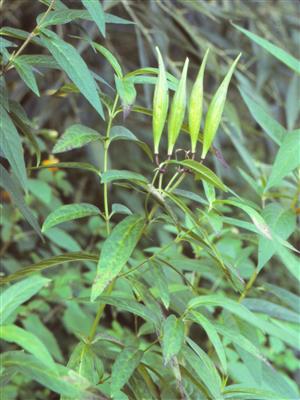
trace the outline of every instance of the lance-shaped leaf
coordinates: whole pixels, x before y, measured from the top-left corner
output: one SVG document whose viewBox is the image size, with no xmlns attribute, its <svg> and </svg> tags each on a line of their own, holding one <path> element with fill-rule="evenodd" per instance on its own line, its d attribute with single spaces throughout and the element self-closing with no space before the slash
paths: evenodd
<svg viewBox="0 0 300 400">
<path fill-rule="evenodd" d="M 119 63 L 113 54 L 107 49 L 103 46 L 95 42 L 92 42 L 92 46 L 100 53 L 102 54 L 111 65 L 116 73 L 117 77 L 119 77 L 121 80 L 123 76 L 122 69 Z"/>
<path fill-rule="evenodd" d="M 189 122 L 189 132 L 191 140 L 191 149 L 192 153 L 195 153 L 199 134 L 202 116 L 203 102 L 203 81 L 205 68 L 209 51 L 208 48 L 205 54 L 201 65 L 195 82 L 193 86 L 190 98 L 189 105 L 189 112 L 188 116 Z"/>
<path fill-rule="evenodd" d="M 1 292 L 0 297 L 0 324 L 3 324 L 8 317 L 22 304 L 33 296 L 44 286 L 50 282 L 50 280 L 42 277 L 37 276 L 25 279 L 9 287 L 4 291 Z"/>
<path fill-rule="evenodd" d="M 75 124 L 67 128 L 63 135 L 59 138 L 53 149 L 52 153 L 59 153 L 71 150 L 75 148 L 79 148 L 93 141 L 99 140 L 103 140 L 103 137 L 96 131 L 88 127 L 79 124 Z"/>
<path fill-rule="evenodd" d="M 83 5 L 88 11 L 90 15 L 93 19 L 97 25 L 102 35 L 105 37 L 105 16 L 103 8 L 101 2 L 98 0 L 92 0 L 94 1 L 86 0 L 81 0 Z"/>
<path fill-rule="evenodd" d="M 8 161 L 15 175 L 18 179 L 23 188 L 26 189 L 27 185 L 26 169 L 25 164 L 24 157 L 21 140 L 19 136 L 18 132 L 9 115 L 4 108 L 0 104 L 0 119 L 1 151 L 5 157 Z"/>
<path fill-rule="evenodd" d="M 28 64 L 18 57 L 14 60 L 14 62 L 13 63 L 17 71 L 21 78 L 30 89 L 38 96 L 40 96 L 39 91 L 33 71 L 32 67 Z"/>
<path fill-rule="evenodd" d="M 130 215 L 123 220 L 115 227 L 110 235 L 104 243 L 101 253 L 97 268 L 97 274 L 92 287 L 91 300 L 94 301 L 103 291 L 107 286 L 119 273 L 127 262 L 138 242 L 142 234 L 144 227 L 144 219 L 138 215 Z"/>
<path fill-rule="evenodd" d="M 56 371 L 56 367 L 54 362 L 48 350 L 41 340 L 36 336 L 30 332 L 27 331 L 22 328 L 15 325 L 2 325 L 0 332 L 0 339 L 8 342 L 16 344 L 35 356 L 38 359 L 46 366 Z"/>
<path fill-rule="evenodd" d="M 49 214 L 44 223 L 42 227 L 42 233 L 49 229 L 61 223 L 68 221 L 85 217 L 89 216 L 100 215 L 100 210 L 95 206 L 90 204 L 84 203 L 74 204 L 64 205 L 55 210 L 50 214 Z"/>
<path fill-rule="evenodd" d="M 191 159 L 187 160 L 179 161 L 172 160 L 167 163 L 180 165 L 187 168 L 192 172 L 195 174 L 195 179 L 198 180 L 203 180 L 222 190 L 226 192 L 229 190 L 226 186 L 215 173 L 201 163 L 195 160 L 189 160 Z"/>
<path fill-rule="evenodd" d="M 215 94 L 212 99 L 207 112 L 204 129 L 203 146 L 201 158 L 204 159 L 211 146 L 218 129 L 221 119 L 226 100 L 228 87 L 233 73 L 241 54 L 240 53 L 233 63 L 223 81 Z"/>
<path fill-rule="evenodd" d="M 162 342 L 164 361 L 165 365 L 175 356 L 179 353 L 183 344 L 184 338 L 184 324 L 182 320 L 178 319 L 172 314 L 164 321 L 163 326 L 163 342 Z"/>
<path fill-rule="evenodd" d="M 187 57 L 183 68 L 181 77 L 176 91 L 172 101 L 170 113 L 168 120 L 168 155 L 171 155 L 182 126 L 185 114 L 186 104 L 186 82 L 189 60 Z"/>
<path fill-rule="evenodd" d="M 132 374 L 139 364 L 143 355 L 142 351 L 132 347 L 127 347 L 121 351 L 118 355 L 112 368 L 111 383 L 111 394 L 115 399 L 119 398 L 118 396 L 119 392 L 122 388 L 128 381 Z"/>
<path fill-rule="evenodd" d="M 169 103 L 168 86 L 166 75 L 166 71 L 162 57 L 158 47 L 155 48 L 158 54 L 158 58 L 159 70 L 158 79 L 155 88 L 153 100 L 153 117 L 152 121 L 153 129 L 154 151 L 155 154 L 158 154 L 159 150 L 159 145 L 161 137 L 164 127 L 167 115 L 168 107 Z"/>
<path fill-rule="evenodd" d="M 48 49 L 56 61 L 89 102 L 104 120 L 104 115 L 102 105 L 97 90 L 97 86 L 93 77 L 85 62 L 73 46 L 59 38 L 55 33 L 47 29 L 43 29 L 40 34 L 43 45 Z"/>
</svg>

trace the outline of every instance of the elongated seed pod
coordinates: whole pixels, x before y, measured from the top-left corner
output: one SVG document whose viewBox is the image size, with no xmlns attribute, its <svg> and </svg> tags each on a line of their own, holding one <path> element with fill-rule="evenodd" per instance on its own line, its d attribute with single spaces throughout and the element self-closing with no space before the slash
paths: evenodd
<svg viewBox="0 0 300 400">
<path fill-rule="evenodd" d="M 168 122 L 168 156 L 172 156 L 173 149 L 181 129 L 184 118 L 186 106 L 186 82 L 189 60 L 190 59 L 186 58 L 179 83 L 178 82 L 178 87 L 174 95 L 172 103 L 169 117 Z"/>
<path fill-rule="evenodd" d="M 163 131 L 167 116 L 169 101 L 168 89 L 168 85 L 166 76 L 166 72 L 163 60 L 160 52 L 157 46 L 156 49 L 158 56 L 159 72 L 157 82 L 155 88 L 153 100 L 153 116 L 152 120 L 153 132 L 154 152 L 157 156 L 159 152 L 159 145 L 161 137 Z"/>
<path fill-rule="evenodd" d="M 228 87 L 235 68 L 241 55 L 241 52 L 233 63 L 230 68 L 218 89 L 212 99 L 207 112 L 204 129 L 203 136 L 203 145 L 201 157 L 203 159 L 205 158 L 210 148 L 219 127 L 225 103 L 226 100 Z"/>
<path fill-rule="evenodd" d="M 195 153 L 198 139 L 200 128 L 202 116 L 203 104 L 203 81 L 205 68 L 209 51 L 209 49 L 207 49 L 202 62 L 196 79 L 192 89 L 189 104 L 189 111 L 188 115 L 189 125 L 189 131 L 191 143 L 191 151 L 193 154 Z"/>
</svg>

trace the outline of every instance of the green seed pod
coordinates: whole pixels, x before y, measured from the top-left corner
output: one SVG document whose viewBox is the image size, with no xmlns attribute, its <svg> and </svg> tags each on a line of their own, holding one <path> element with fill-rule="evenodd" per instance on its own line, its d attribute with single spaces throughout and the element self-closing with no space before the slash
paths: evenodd
<svg viewBox="0 0 300 400">
<path fill-rule="evenodd" d="M 158 56 L 159 70 L 158 79 L 155 88 L 153 102 L 153 117 L 152 121 L 153 129 L 154 153 L 157 155 L 159 151 L 159 145 L 161 137 L 164 127 L 167 116 L 169 101 L 168 89 L 168 85 L 166 76 L 166 72 L 163 60 L 160 52 L 157 46 L 156 49 Z"/>
<path fill-rule="evenodd" d="M 206 117 L 204 130 L 203 135 L 203 146 L 201 158 L 204 159 L 207 153 L 210 148 L 218 129 L 221 119 L 226 99 L 228 87 L 233 73 L 241 54 L 240 54 L 233 63 L 210 103 L 207 113 Z"/>
<path fill-rule="evenodd" d="M 172 103 L 169 117 L 168 122 L 168 156 L 172 156 L 173 149 L 181 129 L 184 118 L 186 105 L 186 84 L 187 72 L 189 61 L 187 57 L 183 68 L 181 77 L 175 94 L 174 95 Z"/>
<path fill-rule="evenodd" d="M 199 134 L 202 116 L 203 102 L 203 82 L 204 72 L 207 60 L 209 50 L 208 48 L 205 54 L 201 65 L 195 82 L 193 86 L 190 98 L 189 105 L 189 112 L 188 116 L 189 122 L 189 131 L 191 142 L 191 152 L 194 154 L 196 150 L 197 142 Z"/>
</svg>

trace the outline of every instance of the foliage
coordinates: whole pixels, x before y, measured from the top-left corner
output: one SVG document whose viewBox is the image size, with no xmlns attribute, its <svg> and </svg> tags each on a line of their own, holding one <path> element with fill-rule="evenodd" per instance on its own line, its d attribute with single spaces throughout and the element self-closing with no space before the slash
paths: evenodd
<svg viewBox="0 0 300 400">
<path fill-rule="evenodd" d="M 33 30 L 23 29 L 22 18 L 27 18 L 28 0 L 3 1 L 4 24 L 0 31 L 1 74 L 0 79 L 2 240 L 0 252 L 2 263 L 0 314 L 2 348 L 1 363 L 1 390 L 5 399 L 163 399 L 219 400 L 224 399 L 295 399 L 300 397 L 297 385 L 299 340 L 299 266 L 297 250 L 300 182 L 299 97 L 299 61 L 296 57 L 299 22 L 296 18 L 298 3 L 291 1 L 265 2 L 140 1 L 38 0 L 29 10 L 37 18 Z"/>
</svg>

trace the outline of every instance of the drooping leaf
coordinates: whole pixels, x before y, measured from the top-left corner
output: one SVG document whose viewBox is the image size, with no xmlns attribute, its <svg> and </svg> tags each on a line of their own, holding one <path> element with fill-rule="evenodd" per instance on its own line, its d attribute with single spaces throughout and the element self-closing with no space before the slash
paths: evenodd
<svg viewBox="0 0 300 400">
<path fill-rule="evenodd" d="M 291 69 L 300 74 L 300 61 L 295 58 L 290 54 L 284 50 L 275 45 L 269 41 L 237 25 L 233 24 L 234 27 L 240 31 L 257 44 L 263 48 Z"/>
<path fill-rule="evenodd" d="M 82 389 L 78 387 L 78 375 L 62 366 L 59 366 L 60 373 L 58 373 L 49 368 L 46 368 L 44 364 L 33 356 L 20 352 L 13 351 L 15 352 L 6 352 L 1 355 L 1 364 L 3 367 L 8 366 L 12 366 L 16 368 L 18 372 L 25 376 L 30 380 L 34 380 L 53 391 L 62 395 L 70 396 L 71 398 L 78 397 L 84 398 L 84 393 Z"/>
<path fill-rule="evenodd" d="M 99 140 L 103 140 L 103 137 L 95 130 L 85 126 L 79 124 L 75 124 L 67 128 L 63 135 L 59 138 L 54 147 L 52 151 L 53 154 L 64 152 L 77 148 L 79 148 L 91 142 Z"/>
<path fill-rule="evenodd" d="M 196 79 L 191 92 L 189 103 L 188 117 L 189 121 L 189 132 L 191 140 L 191 152 L 195 153 L 199 135 L 202 116 L 203 98 L 203 81 L 205 68 L 209 51 L 209 49 L 207 49 L 202 62 Z"/>
<path fill-rule="evenodd" d="M 93 19 L 97 25 L 102 35 L 105 37 L 105 15 L 101 2 L 98 0 L 92 0 L 94 1 L 86 0 L 81 0 L 84 6 L 88 11 L 90 15 Z"/>
<path fill-rule="evenodd" d="M 105 183 L 112 182 L 116 180 L 124 180 L 135 181 L 139 181 L 143 183 L 148 183 L 147 179 L 142 175 L 131 171 L 123 170 L 108 170 L 101 175 L 101 183 Z"/>
<path fill-rule="evenodd" d="M 178 161 L 172 160 L 168 162 L 170 163 L 180 165 L 187 168 L 193 172 L 194 173 L 197 180 L 203 179 L 204 180 L 216 187 L 226 192 L 227 192 L 227 188 L 220 179 L 220 178 L 215 175 L 213 171 L 212 171 L 207 167 L 200 163 L 194 160 L 188 160 Z"/>
<path fill-rule="evenodd" d="M 97 90 L 97 86 L 94 79 L 85 62 L 73 46 L 63 40 L 53 32 L 47 29 L 40 30 L 41 39 L 43 44 L 50 52 L 54 58 L 71 80 L 103 119 L 105 120 L 102 106 Z"/>
<path fill-rule="evenodd" d="M 119 63 L 114 55 L 107 49 L 103 46 L 95 42 L 92 42 L 93 47 L 101 54 L 102 54 L 111 65 L 116 73 L 117 77 L 121 79 L 122 79 L 123 75 L 122 69 Z"/>
<path fill-rule="evenodd" d="M 64 205 L 56 209 L 51 213 L 47 217 L 42 227 L 42 233 L 49 229 L 61 223 L 68 221 L 85 217 L 89 216 L 100 215 L 100 210 L 96 206 L 86 203 L 81 203 L 75 204 Z"/>
<path fill-rule="evenodd" d="M 117 125 L 112 127 L 110 134 L 110 140 L 109 144 L 115 141 L 122 140 L 131 141 L 137 143 L 138 146 L 147 154 L 151 161 L 153 160 L 152 152 L 148 145 L 142 141 L 140 141 L 127 127 Z"/>
<path fill-rule="evenodd" d="M 80 169 L 96 173 L 98 175 L 100 175 L 100 171 L 93 165 L 89 163 L 83 162 L 60 162 L 56 163 L 52 163 L 44 165 L 39 165 L 38 167 L 34 167 L 30 168 L 33 170 L 40 169 L 47 169 L 56 168 L 61 169 L 59 168 L 74 169 Z"/>
<path fill-rule="evenodd" d="M 111 382 L 111 394 L 115 399 L 118 393 L 128 381 L 136 368 L 139 364 L 143 356 L 143 352 L 133 347 L 127 347 L 121 351 L 118 355 L 112 367 Z"/>
<path fill-rule="evenodd" d="M 210 103 L 208 109 L 206 116 L 204 129 L 203 136 L 203 146 L 202 151 L 201 158 L 204 159 L 212 144 L 222 118 L 223 110 L 225 105 L 227 94 L 229 84 L 235 68 L 241 56 L 240 53 L 231 66 L 221 84 L 217 90 Z"/>
<path fill-rule="evenodd" d="M 159 70 L 158 77 L 154 92 L 153 101 L 153 112 L 152 125 L 153 131 L 154 151 L 155 155 L 159 153 L 159 146 L 167 115 L 169 103 L 168 87 L 165 67 L 164 62 L 158 47 L 156 47 L 156 50 L 158 57 Z"/>
<path fill-rule="evenodd" d="M 50 282 L 50 280 L 42 277 L 30 277 L 9 287 L 5 290 L 1 289 L 0 300 L 0 324 L 3 324 L 6 320 L 17 308 L 19 306 L 25 302 L 33 296 L 43 287 Z"/>
<path fill-rule="evenodd" d="M 43 324 L 41 320 L 37 314 L 32 314 L 22 321 L 22 323 L 26 330 L 32 333 L 42 341 L 50 353 L 57 361 L 61 362 L 65 361 L 55 336 L 54 337 L 54 333 Z"/>
<path fill-rule="evenodd" d="M 4 340 L 8 342 L 14 343 L 21 347 L 25 350 L 33 355 L 39 360 L 47 367 L 55 371 L 56 367 L 54 362 L 48 350 L 44 344 L 40 340 L 40 339 L 33 334 L 15 325 L 2 325 L 0 331 L 0 339 Z"/>
<path fill-rule="evenodd" d="M 113 203 L 112 206 L 112 213 L 115 214 L 122 214 L 131 215 L 132 213 L 130 209 L 122 204 L 117 203 Z"/>
<path fill-rule="evenodd" d="M 173 98 L 171 106 L 170 113 L 168 119 L 168 156 L 172 155 L 173 150 L 182 126 L 185 114 L 186 104 L 186 86 L 187 72 L 189 63 L 189 59 L 187 57 L 186 59 L 178 86 Z"/>
<path fill-rule="evenodd" d="M 20 211 L 26 220 L 32 227 L 41 238 L 42 236 L 37 220 L 25 202 L 23 195 L 14 177 L 9 175 L 5 168 L 0 164 L 0 187 L 3 187 L 9 194 L 11 196 L 12 200 Z"/>
<path fill-rule="evenodd" d="M 15 67 L 21 78 L 30 89 L 38 96 L 40 96 L 40 95 L 36 80 L 31 66 L 18 57 L 14 59 L 13 63 Z"/>
<path fill-rule="evenodd" d="M 28 276 L 36 273 L 40 271 L 66 263 L 71 262 L 86 261 L 90 261 L 97 262 L 100 255 L 83 252 L 70 252 L 72 253 L 67 253 L 49 258 L 23 268 L 16 272 L 9 275 L 5 277 L 0 277 L 0 284 L 2 285 Z"/>
<path fill-rule="evenodd" d="M 267 223 L 274 233 L 284 240 L 286 240 L 293 232 L 296 227 L 296 217 L 292 210 L 286 210 L 276 203 L 268 204 L 263 210 L 262 215 Z M 266 238 L 261 235 L 259 239 L 258 250 L 258 270 L 261 270 L 264 266 L 270 259 L 275 253 L 278 248 L 278 243 L 272 242 Z"/>
<path fill-rule="evenodd" d="M 197 297 L 193 298 L 189 303 L 188 307 L 191 309 L 197 308 L 200 306 L 219 306 L 224 308 L 248 323 L 255 326 L 259 328 L 263 331 L 276 337 L 280 338 L 292 346 L 297 348 L 299 344 L 297 340 L 297 334 L 293 331 L 287 329 L 282 326 L 279 326 L 261 318 L 260 318 L 255 314 L 249 311 L 246 307 L 241 304 L 236 302 L 233 300 L 220 295 L 204 295 Z"/>
<path fill-rule="evenodd" d="M 273 164 L 271 173 L 268 180 L 265 190 L 269 190 L 271 187 L 276 186 L 281 182 L 281 180 L 300 165 L 300 156 L 299 158 L 300 150 L 300 130 L 294 130 L 296 131 L 289 132 L 283 137 L 282 143 L 276 156 L 275 160 Z"/>
<path fill-rule="evenodd" d="M 287 133 L 286 129 L 278 122 L 264 110 L 264 108 L 253 99 L 244 91 L 240 88 L 240 93 L 250 112 L 253 117 L 256 121 L 273 140 L 279 145 L 284 137 Z"/>
<path fill-rule="evenodd" d="M 0 104 L 0 122 L 1 150 L 8 161 L 14 173 L 18 179 L 23 188 L 26 189 L 27 187 L 27 183 L 26 170 L 23 151 L 21 141 L 18 133 L 9 115 L 4 108 Z"/>
<path fill-rule="evenodd" d="M 143 232 L 145 221 L 140 215 L 130 215 L 123 220 L 115 227 L 110 235 L 104 243 L 101 253 L 97 268 L 97 274 L 92 287 L 91 300 L 93 301 L 100 295 L 106 287 L 120 272 L 127 262 L 138 242 Z"/>
<path fill-rule="evenodd" d="M 215 349 L 220 361 L 224 372 L 226 373 L 227 369 L 227 363 L 226 356 L 223 345 L 215 328 L 212 322 L 209 321 L 204 315 L 199 313 L 200 312 L 193 311 L 191 314 L 191 319 L 195 322 L 201 325 Z"/>
<path fill-rule="evenodd" d="M 184 331 L 185 327 L 183 322 L 180 318 L 179 320 L 174 314 L 170 314 L 164 321 L 162 329 L 163 333 L 162 343 L 164 362 L 165 365 L 169 363 L 172 359 L 174 357 L 179 353 L 182 347 L 184 340 Z"/>
</svg>

